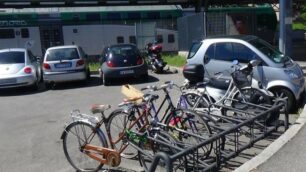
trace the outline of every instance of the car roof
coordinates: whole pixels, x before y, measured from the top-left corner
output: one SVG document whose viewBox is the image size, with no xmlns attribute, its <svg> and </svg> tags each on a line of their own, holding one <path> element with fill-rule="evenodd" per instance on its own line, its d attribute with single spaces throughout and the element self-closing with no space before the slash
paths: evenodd
<svg viewBox="0 0 306 172">
<path fill-rule="evenodd" d="M 59 49 L 70 48 L 77 48 L 80 46 L 74 45 L 65 45 L 63 46 L 56 46 L 48 48 L 47 50 Z"/>
<path fill-rule="evenodd" d="M 204 40 L 207 39 L 230 39 L 243 40 L 248 42 L 255 39 L 258 39 L 258 37 L 253 35 L 219 35 L 215 36 L 210 36 L 204 39 Z"/>
<path fill-rule="evenodd" d="M 24 52 L 28 50 L 24 48 L 8 48 L 6 49 L 1 49 L 0 52 L 12 52 L 14 51 L 17 52 L 15 51 L 20 52 Z"/>
</svg>

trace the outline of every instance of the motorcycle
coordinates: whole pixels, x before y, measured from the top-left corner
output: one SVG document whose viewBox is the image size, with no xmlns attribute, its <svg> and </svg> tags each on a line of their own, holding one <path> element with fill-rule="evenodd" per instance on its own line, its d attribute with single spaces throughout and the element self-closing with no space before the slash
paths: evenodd
<svg viewBox="0 0 306 172">
<path fill-rule="evenodd" d="M 167 63 L 163 61 L 162 57 L 161 56 L 162 46 L 160 44 L 156 44 L 148 43 L 146 46 L 146 48 L 148 56 L 149 61 L 149 65 L 154 72 L 157 73 L 162 73 L 164 71 L 164 67 L 165 67 Z"/>
</svg>

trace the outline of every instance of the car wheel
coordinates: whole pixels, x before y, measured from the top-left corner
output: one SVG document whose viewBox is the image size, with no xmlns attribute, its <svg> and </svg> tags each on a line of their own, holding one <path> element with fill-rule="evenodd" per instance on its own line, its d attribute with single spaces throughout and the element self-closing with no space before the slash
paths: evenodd
<svg viewBox="0 0 306 172">
<path fill-rule="evenodd" d="M 87 69 L 86 74 L 86 79 L 89 80 L 90 80 L 91 74 L 89 69 Z"/>
<path fill-rule="evenodd" d="M 293 109 L 295 104 L 295 100 L 293 94 L 288 90 L 284 88 L 280 88 L 282 89 L 276 89 L 272 91 L 276 99 L 287 98 L 287 106 L 288 112 L 291 112 Z M 280 113 L 284 113 L 285 111 L 285 107 L 282 107 L 280 111 L 282 112 Z"/>
<path fill-rule="evenodd" d="M 103 83 L 105 86 L 109 86 L 110 84 L 109 78 L 107 78 L 103 73 Z"/>
<path fill-rule="evenodd" d="M 145 74 L 141 76 L 141 80 L 145 82 L 149 80 L 149 75 L 147 74 L 149 73 Z"/>
<path fill-rule="evenodd" d="M 53 87 L 54 83 L 46 82 L 44 82 L 44 84 L 46 88 L 47 89 L 51 89 Z"/>
<path fill-rule="evenodd" d="M 36 91 L 39 89 L 39 81 L 37 81 L 32 85 L 30 86 L 31 90 Z"/>
</svg>

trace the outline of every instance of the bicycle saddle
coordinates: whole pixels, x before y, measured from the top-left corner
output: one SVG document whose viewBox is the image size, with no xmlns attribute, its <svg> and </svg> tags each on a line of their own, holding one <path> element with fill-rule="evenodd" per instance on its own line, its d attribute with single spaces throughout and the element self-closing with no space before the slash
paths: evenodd
<svg viewBox="0 0 306 172">
<path fill-rule="evenodd" d="M 96 104 L 95 104 L 93 105 L 92 105 L 91 109 L 90 109 L 93 114 L 100 113 L 102 113 L 106 110 L 111 108 L 111 105 Z"/>
</svg>

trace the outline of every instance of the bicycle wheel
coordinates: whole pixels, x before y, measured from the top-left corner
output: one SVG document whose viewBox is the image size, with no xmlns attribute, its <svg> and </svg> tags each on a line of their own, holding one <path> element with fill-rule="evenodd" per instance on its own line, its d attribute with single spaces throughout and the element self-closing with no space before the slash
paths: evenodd
<svg viewBox="0 0 306 172">
<path fill-rule="evenodd" d="M 89 144 L 96 146 L 107 147 L 107 142 L 104 137 L 101 136 L 99 132 L 97 132 L 93 133 L 94 129 L 95 128 L 91 125 L 87 123 L 80 121 L 76 121 L 66 127 L 65 131 L 62 136 L 63 140 L 63 147 L 65 155 L 68 161 L 77 171 L 84 172 L 95 172 L 102 168 L 103 164 L 89 157 L 82 148 L 84 145 Z M 102 159 L 102 154 L 101 157 Z"/>
<path fill-rule="evenodd" d="M 196 145 L 208 139 L 209 139 L 212 134 L 211 130 L 209 126 L 205 120 L 199 115 L 193 111 L 185 109 L 176 109 L 172 111 L 171 111 L 169 115 L 166 117 L 165 124 L 181 129 L 182 129 L 187 132 L 185 133 L 180 132 L 173 130 L 168 132 L 174 137 L 181 142 L 185 144 L 186 147 L 188 147 Z M 198 149 L 198 152 L 201 157 L 206 158 L 210 155 L 213 145 L 213 143 L 209 143 Z M 193 136 L 187 133 L 191 133 L 199 136 L 200 137 Z"/>
<path fill-rule="evenodd" d="M 179 101 L 177 108 L 183 108 L 188 109 L 188 107 L 195 108 L 206 108 L 209 107 L 210 103 L 209 100 L 206 95 L 203 95 L 203 96 L 198 93 L 192 91 L 188 91 L 184 93 L 183 93 L 180 98 Z M 195 107 L 195 105 L 197 102 L 197 106 Z"/>
<path fill-rule="evenodd" d="M 254 88 L 242 88 L 240 93 L 239 91 L 234 97 L 234 99 L 238 100 L 238 102 L 234 101 L 232 103 L 232 107 L 239 109 L 243 109 L 248 108 L 250 107 L 246 104 L 240 103 L 243 102 L 247 102 L 267 107 L 267 105 L 272 105 L 272 101 L 270 97 L 261 91 Z M 260 120 L 267 122 L 267 124 L 271 124 L 279 119 L 280 112 L 278 111 L 272 111 L 271 113 L 267 114 L 267 116 L 266 117 Z M 240 95 L 243 94 L 244 96 Z"/>
<path fill-rule="evenodd" d="M 111 132 L 110 133 L 111 138 L 110 141 L 111 143 L 117 151 L 121 151 L 122 148 L 123 150 L 123 146 L 127 146 L 123 151 L 121 154 L 122 157 L 132 159 L 130 158 L 135 158 L 137 155 L 138 154 L 136 149 L 131 146 L 128 146 L 128 142 L 124 139 L 127 139 L 124 137 L 125 131 L 131 124 L 134 121 L 133 118 L 130 118 L 129 120 L 129 114 L 123 111 L 125 110 L 122 109 L 118 109 L 114 111 L 113 111 L 109 117 L 109 119 L 107 127 L 107 131 Z M 132 130 L 134 129 L 129 129 Z"/>
<path fill-rule="evenodd" d="M 163 152 L 170 156 L 174 154 L 179 152 L 179 148 L 176 148 L 177 144 L 176 140 L 171 135 L 164 131 L 159 131 L 154 134 L 154 140 L 149 140 L 148 138 L 147 142 L 139 142 L 139 148 L 143 151 L 139 151 L 139 161 L 146 171 L 151 167 L 154 156 L 157 152 Z M 186 161 L 184 161 L 184 158 L 180 158 L 173 162 L 173 171 L 185 171 L 185 165 Z M 162 171 L 166 171 L 166 164 L 162 161 L 164 160 L 160 160 L 158 165 L 155 170 L 160 172 Z M 156 142 L 157 139 L 163 143 Z"/>
</svg>

